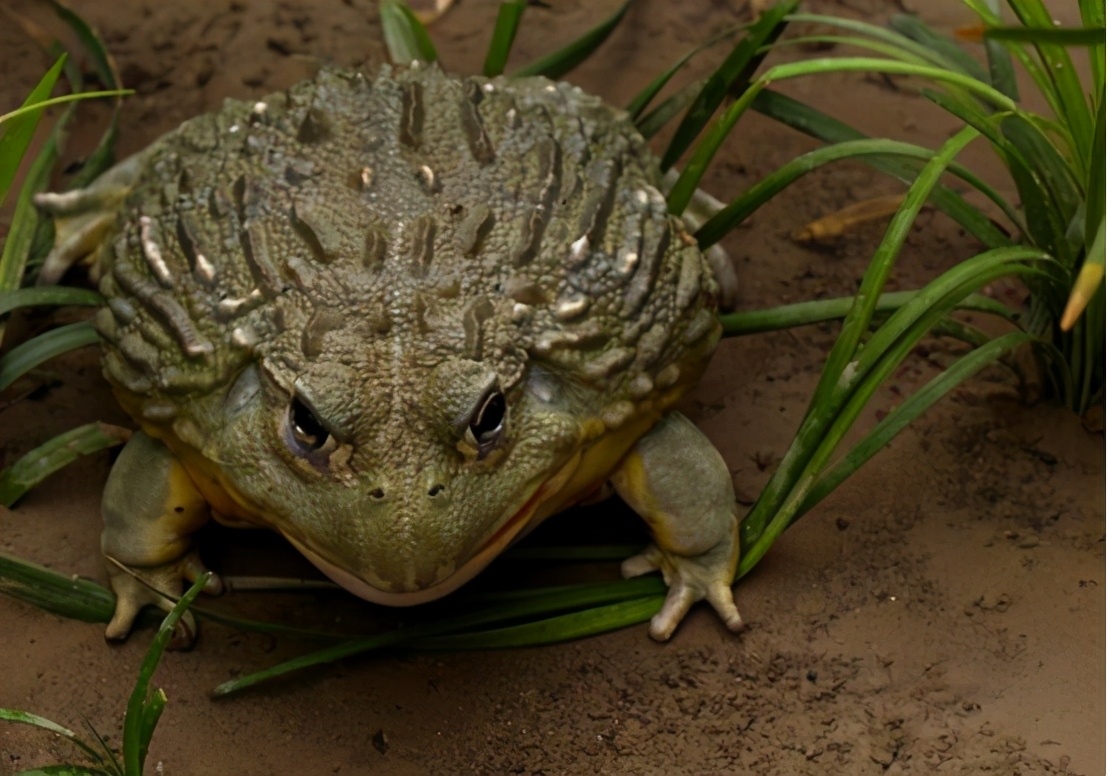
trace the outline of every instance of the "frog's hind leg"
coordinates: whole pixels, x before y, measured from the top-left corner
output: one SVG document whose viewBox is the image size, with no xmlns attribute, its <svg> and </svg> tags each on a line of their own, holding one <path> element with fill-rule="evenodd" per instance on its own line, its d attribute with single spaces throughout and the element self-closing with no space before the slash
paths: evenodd
<svg viewBox="0 0 1108 776">
<path fill-rule="evenodd" d="M 102 504 L 104 527 L 101 540 L 101 549 L 106 559 L 110 584 L 117 596 L 114 614 L 106 630 L 106 637 L 115 641 L 127 638 L 139 610 L 150 603 L 169 611 L 182 591 L 182 579 L 194 580 L 206 571 L 192 545 L 191 535 L 210 518 L 209 506 L 192 482 L 184 468 L 164 444 L 139 431 L 131 437 L 114 464 L 105 487 Z M 195 620 L 187 612 L 175 637 L 175 646 L 186 646 L 192 644 L 196 631 Z M 223 588 L 219 578 L 213 575 L 205 587 L 205 592 L 218 593 Z"/>
<path fill-rule="evenodd" d="M 716 449 L 691 422 L 678 412 L 670 412 L 638 441 L 610 479 L 617 493 L 648 523 L 655 542 L 641 554 L 625 561 L 621 569 L 625 578 L 660 570 L 670 589 L 662 609 L 652 618 L 649 633 L 658 641 L 668 640 L 693 603 L 706 598 L 730 630 L 739 631 L 743 623 L 733 599 L 732 585 L 739 558 L 738 518 L 730 472 Z"/>
<path fill-rule="evenodd" d="M 89 256 L 94 264 L 92 275 L 98 275 L 99 248 L 103 238 L 116 219 L 119 205 L 131 190 L 141 170 L 142 154 L 130 158 L 108 170 L 85 188 L 62 193 L 40 193 L 34 197 L 36 207 L 54 217 L 55 231 L 54 246 L 44 261 L 36 281 L 39 286 L 57 283 L 69 268 Z"/>
</svg>

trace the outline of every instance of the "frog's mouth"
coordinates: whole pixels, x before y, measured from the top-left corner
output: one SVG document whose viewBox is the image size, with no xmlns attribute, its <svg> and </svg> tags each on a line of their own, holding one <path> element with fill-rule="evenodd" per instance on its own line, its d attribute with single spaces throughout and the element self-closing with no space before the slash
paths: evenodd
<svg viewBox="0 0 1108 776">
<path fill-rule="evenodd" d="M 370 602 L 396 607 L 411 606 L 435 600 L 452 592 L 476 576 L 526 529 L 532 528 L 549 516 L 558 512 L 566 500 L 557 496 L 573 477 L 581 463 L 582 455 L 578 451 L 552 476 L 533 487 L 523 503 L 482 543 L 477 551 L 460 567 L 447 577 L 423 589 L 405 592 L 386 591 L 369 583 L 354 573 L 327 560 L 306 544 L 290 533 L 282 532 L 286 539 L 310 561 L 333 581 L 350 592 Z"/>
</svg>

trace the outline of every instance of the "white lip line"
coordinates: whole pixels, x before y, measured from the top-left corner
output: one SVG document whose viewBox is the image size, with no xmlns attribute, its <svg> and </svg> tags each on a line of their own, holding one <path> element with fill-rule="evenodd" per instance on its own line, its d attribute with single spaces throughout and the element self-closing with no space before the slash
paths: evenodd
<svg viewBox="0 0 1108 776">
<path fill-rule="evenodd" d="M 441 582 L 424 589 L 410 592 L 388 592 L 374 586 L 353 573 L 326 560 L 295 537 L 282 530 L 282 535 L 334 582 L 350 592 L 370 602 L 392 606 L 412 606 L 438 599 L 452 592 L 478 574 L 531 522 L 531 518 L 542 504 L 544 500 L 536 500 L 527 515 L 523 512 L 539 491 L 554 482 L 558 486 L 552 489 L 555 493 L 568 481 L 576 469 L 581 457 L 579 453 L 570 458 L 555 475 L 542 482 L 531 492 L 512 516 L 494 532 L 487 543 L 462 566 Z"/>
</svg>

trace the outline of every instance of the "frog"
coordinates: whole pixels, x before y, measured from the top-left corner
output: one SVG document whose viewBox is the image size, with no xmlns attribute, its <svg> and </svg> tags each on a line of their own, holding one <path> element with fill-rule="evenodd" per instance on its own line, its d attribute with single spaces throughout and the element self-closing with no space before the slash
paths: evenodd
<svg viewBox="0 0 1108 776">
<path fill-rule="evenodd" d="M 657 159 L 627 113 L 574 86 L 540 77 L 459 77 L 428 64 L 363 71 L 324 67 L 313 78 L 255 101 L 227 100 L 222 109 L 190 119 L 80 190 L 38 195 L 37 205 L 55 219 L 57 239 L 39 279 L 50 283 L 81 257 L 90 258 L 105 302 L 93 320 L 103 342 L 102 368 L 116 398 L 138 427 L 111 466 L 103 493 L 101 547 L 117 602 L 105 636 L 125 640 L 143 606 L 170 607 L 185 585 L 206 573 L 194 536 L 207 522 L 276 530 L 331 580 L 365 600 L 390 606 L 412 606 L 451 594 L 548 517 L 615 493 L 646 521 L 652 543 L 619 567 L 626 578 L 660 571 L 669 589 L 648 630 L 653 639 L 667 641 L 696 602 L 706 600 L 731 632 L 744 626 L 732 593 L 740 551 L 737 504 L 730 472 L 714 445 L 675 405 L 700 379 L 721 336 L 719 309 L 735 284 L 732 268 L 698 246 L 688 222 L 668 211 Z M 203 588 L 216 595 L 224 585 L 213 574 Z"/>
</svg>

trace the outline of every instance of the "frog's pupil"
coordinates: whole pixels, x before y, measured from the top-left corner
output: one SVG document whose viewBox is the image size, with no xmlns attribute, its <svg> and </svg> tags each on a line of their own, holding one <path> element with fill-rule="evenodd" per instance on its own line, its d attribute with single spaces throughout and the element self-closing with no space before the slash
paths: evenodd
<svg viewBox="0 0 1108 776">
<path fill-rule="evenodd" d="M 504 398 L 501 393 L 497 392 L 489 396 L 482 407 L 477 417 L 470 426 L 471 430 L 478 442 L 484 443 L 491 441 L 502 425 L 506 407 Z"/>
<path fill-rule="evenodd" d="M 311 450 L 317 450 L 324 445 L 328 437 L 329 433 L 307 406 L 297 398 L 293 398 L 290 410 L 291 420 L 299 442 Z"/>
</svg>

